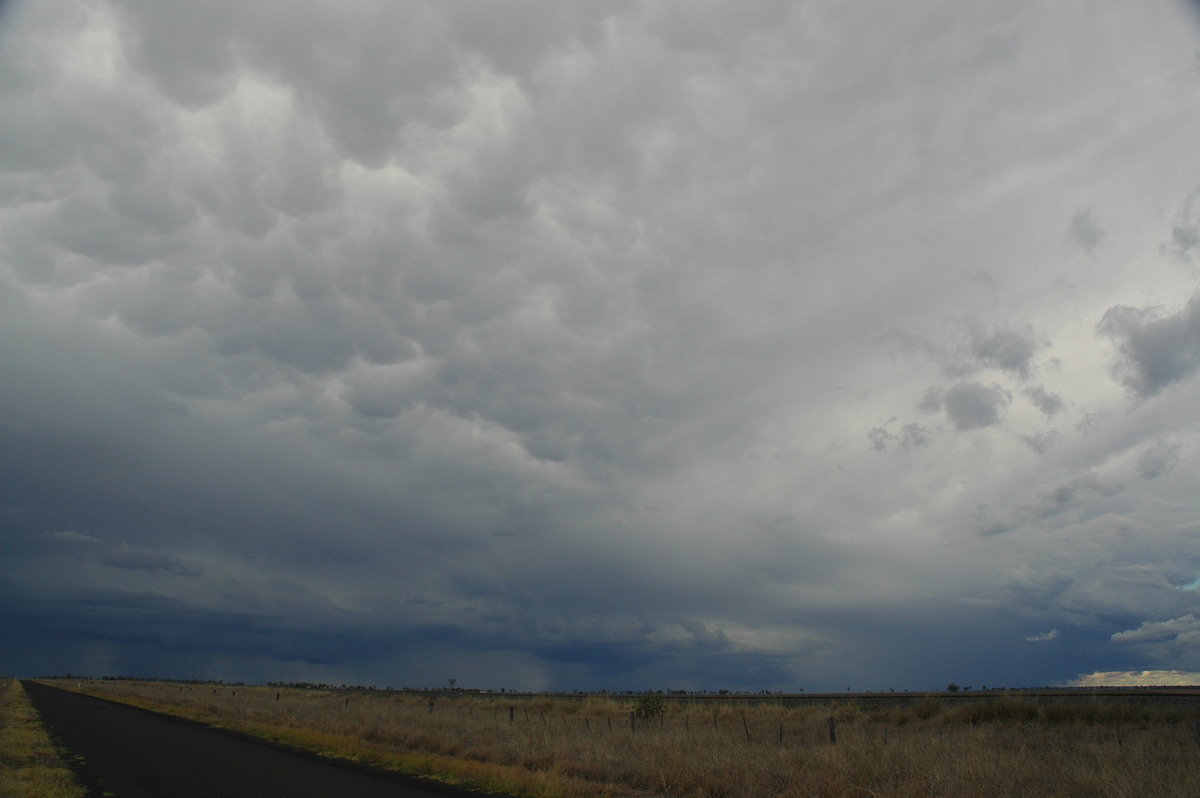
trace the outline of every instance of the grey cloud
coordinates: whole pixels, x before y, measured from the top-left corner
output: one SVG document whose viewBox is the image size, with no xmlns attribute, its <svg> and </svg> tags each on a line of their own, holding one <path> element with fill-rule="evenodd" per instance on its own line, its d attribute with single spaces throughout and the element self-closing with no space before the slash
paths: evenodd
<svg viewBox="0 0 1200 798">
<path fill-rule="evenodd" d="M 1036 512 L 1039 517 L 1045 518 L 1057 515 L 1065 511 L 1079 506 L 1086 494 L 1093 494 L 1100 497 L 1112 497 L 1120 490 L 1119 486 L 1104 482 L 1095 472 L 1088 472 L 1070 478 L 1042 494 Z"/>
<path fill-rule="evenodd" d="M 900 447 L 905 450 L 922 447 L 928 445 L 930 438 L 930 431 L 915 422 L 904 425 L 901 430 Z"/>
<path fill-rule="evenodd" d="M 934 413 L 944 409 L 956 428 L 961 431 L 994 426 L 1002 421 L 1001 410 L 1011 402 L 1011 394 L 997 385 L 986 386 L 976 381 L 958 383 L 948 389 L 931 388 L 918 406 L 924 413 Z"/>
<path fill-rule="evenodd" d="M 197 576 L 202 573 L 202 569 L 160 552 L 123 545 L 122 547 L 101 558 L 100 562 L 104 565 L 119 569 L 137 571 L 146 571 L 154 573 L 168 573 L 187 576 Z"/>
<path fill-rule="evenodd" d="M 1058 431 L 1054 430 L 1050 430 L 1045 432 L 1027 436 L 1021 436 L 1023 441 L 1039 454 L 1045 454 L 1052 448 L 1061 441 L 1062 437 Z"/>
<path fill-rule="evenodd" d="M 44 532 L 45 536 L 53 539 L 77 543 L 93 543 L 98 542 L 98 539 L 92 536 L 69 529 L 64 530 L 56 530 Z"/>
<path fill-rule="evenodd" d="M 1186 255 L 1200 247 L 1200 223 L 1195 226 L 1186 226 L 1178 225 L 1173 228 L 1172 233 L 1174 242 L 1180 255 Z"/>
<path fill-rule="evenodd" d="M 868 438 L 874 451 L 883 452 L 887 451 L 887 444 L 891 441 L 895 440 L 895 435 L 884 428 L 880 427 L 872 428 L 868 433 Z"/>
<path fill-rule="evenodd" d="M 1179 667 L 1194 669 L 1200 666 L 1200 621 L 1194 613 L 1189 612 L 1163 621 L 1143 621 L 1138 627 L 1114 633 L 1111 637 L 1113 643 L 1138 651 L 1145 660 L 1156 663 L 1170 663 Z"/>
<path fill-rule="evenodd" d="M 1065 408 L 1065 402 L 1058 394 L 1047 391 L 1043 385 L 1036 385 L 1024 390 L 1024 394 L 1048 417 L 1054 416 Z"/>
<path fill-rule="evenodd" d="M 1058 598 L 1059 606 L 1064 610 L 1093 616 L 1104 616 L 1126 623 L 1133 618 L 1178 611 L 1186 605 L 1179 591 L 1166 578 L 1160 566 L 1113 564 L 1102 565 L 1089 574 L 1080 574 Z"/>
<path fill-rule="evenodd" d="M 1077 523 L 1112 509 L 1109 502 L 1120 496 L 1122 485 L 1105 481 L 1094 471 L 1089 470 L 1061 480 L 1047 488 L 1039 490 L 1024 502 L 1014 507 L 1007 507 L 1000 517 L 981 511 L 979 520 L 986 535 L 1002 534 L 1025 528 L 1040 528 L 1049 523 L 1066 526 Z M 1060 441 L 1053 433 L 1022 438 L 1025 443 L 1042 455 Z"/>
<path fill-rule="evenodd" d="M 1193 296 L 1183 308 L 1168 316 L 1158 307 L 1137 308 L 1122 305 L 1109 308 L 1097 326 L 1098 334 L 1113 339 L 1117 348 L 1117 361 L 1113 368 L 1113 376 L 1140 398 L 1150 398 L 1166 388 L 1191 376 L 1200 368 L 1200 293 Z"/>
<path fill-rule="evenodd" d="M 988 333 L 977 331 L 973 333 L 971 351 L 980 363 L 1011 372 L 1026 379 L 1030 374 L 1032 359 L 1042 344 L 1036 339 L 1031 330 L 1018 331 L 1014 330 L 999 330 Z"/>
<path fill-rule="evenodd" d="M 1107 236 L 1103 228 L 1096 222 L 1091 209 L 1085 209 L 1076 212 L 1072 219 L 1070 226 L 1070 234 L 1077 244 L 1090 255 Z"/>
<path fill-rule="evenodd" d="M 895 336 L 905 347 L 924 354 L 933 360 L 947 376 L 960 377 L 972 375 L 986 369 L 993 369 L 1008 373 L 1025 380 L 1033 375 L 1037 354 L 1049 344 L 1041 340 L 1031 327 L 1017 325 L 990 327 L 974 319 L 969 318 L 953 322 L 947 329 L 935 334 L 902 333 Z"/>
<path fill-rule="evenodd" d="M 927 389 L 921 400 L 918 404 L 918 409 L 925 414 L 933 414 L 939 412 L 944 405 L 947 391 L 943 388 L 933 386 Z"/>
<path fill-rule="evenodd" d="M 1177 466 L 1180 461 L 1180 455 L 1181 445 L 1173 443 L 1168 443 L 1164 441 L 1152 445 L 1144 450 L 1139 456 L 1137 462 L 1138 473 L 1145 479 L 1154 479 L 1168 473 Z"/>
<path fill-rule="evenodd" d="M 1200 253 L 1200 188 L 1189 196 L 1176 215 L 1172 228 L 1172 240 L 1169 247 L 1180 259 L 1188 259 Z"/>
<path fill-rule="evenodd" d="M 905 425 L 901 428 L 899 436 L 883 427 L 872 428 L 868 433 L 868 438 L 874 451 L 886 453 L 888 444 L 894 441 L 898 442 L 900 449 L 907 452 L 930 444 L 931 432 L 916 422 Z M 937 401 L 930 398 L 930 402 Z"/>
</svg>

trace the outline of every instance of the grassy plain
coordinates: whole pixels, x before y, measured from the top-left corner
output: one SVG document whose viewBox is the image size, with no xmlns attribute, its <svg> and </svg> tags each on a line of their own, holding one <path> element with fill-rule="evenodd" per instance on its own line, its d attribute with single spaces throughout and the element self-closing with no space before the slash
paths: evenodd
<svg viewBox="0 0 1200 798">
<path fill-rule="evenodd" d="M 667 701 L 663 714 L 630 722 L 634 697 L 521 697 L 464 693 L 426 695 L 402 692 L 309 690 L 153 682 L 84 681 L 83 691 L 242 730 L 297 747 L 491 790 L 529 796 L 647 796 L 818 798 L 865 796 L 945 798 L 1053 796 L 1060 798 L 1192 798 L 1200 794 L 1200 741 L 1193 729 L 1200 716 L 1196 698 L 1176 704 L 1139 705 L 1105 697 L 1060 701 L 1030 697 L 912 698 L 906 702 L 729 700 Z"/>
<path fill-rule="evenodd" d="M 0 796 L 19 798 L 79 798 L 85 794 L 56 752 L 20 682 L 15 679 L 0 678 Z"/>
</svg>

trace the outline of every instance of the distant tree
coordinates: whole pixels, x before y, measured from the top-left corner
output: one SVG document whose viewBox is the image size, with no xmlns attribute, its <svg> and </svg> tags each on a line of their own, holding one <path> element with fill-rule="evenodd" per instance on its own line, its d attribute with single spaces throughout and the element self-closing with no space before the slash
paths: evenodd
<svg viewBox="0 0 1200 798">
<path fill-rule="evenodd" d="M 456 683 L 456 678 L 452 677 L 448 679 L 448 681 L 451 688 L 452 689 L 453 689 Z"/>
<path fill-rule="evenodd" d="M 947 685 L 947 691 L 952 692 L 952 693 L 957 692 L 960 688 L 958 684 L 952 682 Z"/>
</svg>

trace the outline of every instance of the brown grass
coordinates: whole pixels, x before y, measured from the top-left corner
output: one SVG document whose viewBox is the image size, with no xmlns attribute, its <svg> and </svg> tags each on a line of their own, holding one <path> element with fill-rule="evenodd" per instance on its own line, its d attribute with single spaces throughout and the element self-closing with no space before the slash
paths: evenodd
<svg viewBox="0 0 1200 798">
<path fill-rule="evenodd" d="M 449 694 L 432 699 L 408 693 L 319 691 L 112 681 L 83 683 L 87 692 L 171 711 L 324 753 L 489 789 L 531 796 L 626 796 L 654 794 L 717 798 L 752 795 L 773 798 L 868 796 L 947 798 L 1046 796 L 1090 798 L 1200 796 L 1200 748 L 1187 723 L 1198 719 L 1195 708 L 1132 708 L 1105 702 L 1041 703 L 1013 697 L 949 703 L 934 699 L 866 710 L 853 703 L 812 703 L 793 708 L 775 704 L 671 703 L 663 716 L 630 723 L 630 701 L 598 697 L 562 699 Z M 836 719 L 837 744 L 829 742 L 829 720 Z"/>
<path fill-rule="evenodd" d="M 0 796 L 12 796 L 16 798 L 79 798 L 85 794 L 59 756 L 41 724 L 40 720 L 18 680 L 0 678 Z"/>
</svg>

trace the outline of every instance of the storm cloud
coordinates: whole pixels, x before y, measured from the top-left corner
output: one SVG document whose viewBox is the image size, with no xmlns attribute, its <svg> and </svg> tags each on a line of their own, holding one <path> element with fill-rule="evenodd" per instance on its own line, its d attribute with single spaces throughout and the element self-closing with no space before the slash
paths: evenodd
<svg viewBox="0 0 1200 798">
<path fill-rule="evenodd" d="M 1200 547 L 1194 528 L 1200 312 L 1194 158 L 1200 21 L 1176 0 L 1079 11 L 1044 2 L 815 4 L 374 2 L 192 3 L 157 0 L 55 0 L 3 4 L 0 38 L 0 672 L 122 673 L 209 678 L 559 688 L 831 689 L 1068 682 L 1082 673 L 1190 668 L 1191 644 L 1148 636 L 1194 614 Z"/>
</svg>

